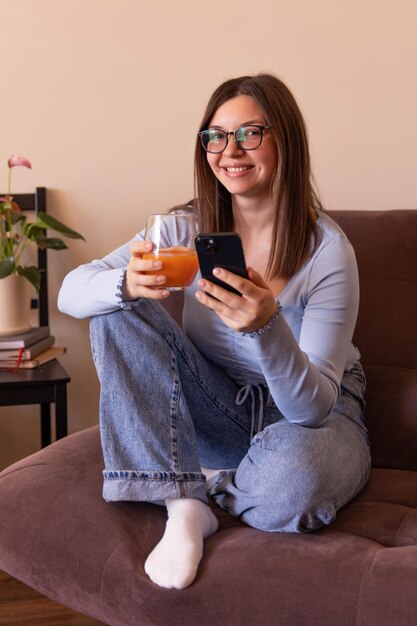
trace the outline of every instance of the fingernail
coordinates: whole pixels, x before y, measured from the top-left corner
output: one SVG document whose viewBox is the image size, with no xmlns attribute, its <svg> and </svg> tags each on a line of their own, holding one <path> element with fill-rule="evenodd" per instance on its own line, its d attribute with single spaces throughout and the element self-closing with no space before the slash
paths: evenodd
<svg viewBox="0 0 417 626">
<path fill-rule="evenodd" d="M 213 273 L 216 277 L 217 276 L 221 275 L 221 269 L 219 268 L 215 268 L 213 269 Z"/>
<path fill-rule="evenodd" d="M 160 276 L 156 277 L 156 282 L 161 283 L 165 282 L 166 281 L 166 277 L 164 276 Z"/>
<path fill-rule="evenodd" d="M 145 244 L 145 248 L 146 250 L 150 250 L 152 247 L 152 243 L 150 242 L 146 242 Z"/>
<path fill-rule="evenodd" d="M 152 268 L 158 269 L 162 268 L 162 262 L 160 261 L 154 261 L 152 265 L 154 267 Z"/>
</svg>

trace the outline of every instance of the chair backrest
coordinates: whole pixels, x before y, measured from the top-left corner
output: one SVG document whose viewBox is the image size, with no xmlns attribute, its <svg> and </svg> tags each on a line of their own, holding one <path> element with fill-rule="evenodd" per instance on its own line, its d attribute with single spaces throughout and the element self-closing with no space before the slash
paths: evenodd
<svg viewBox="0 0 417 626">
<path fill-rule="evenodd" d="M 370 433 L 372 461 L 374 467 L 380 467 L 417 470 L 417 210 L 394 210 L 390 211 L 332 211 L 328 214 L 340 225 L 350 240 L 355 250 L 360 276 L 360 309 L 353 342 L 360 350 L 368 384 L 366 394 L 367 407 L 365 416 Z"/>
<path fill-rule="evenodd" d="M 48 290 L 47 269 L 47 250 L 38 248 L 37 257 L 37 263 L 41 273 L 41 279 L 40 290 L 37 298 L 32 301 L 32 308 L 38 309 L 39 325 L 44 326 L 49 326 Z M 13 200 L 18 204 L 22 211 L 34 211 L 36 216 L 38 212 L 46 212 L 46 187 L 37 187 L 34 193 L 13 194 Z"/>
</svg>

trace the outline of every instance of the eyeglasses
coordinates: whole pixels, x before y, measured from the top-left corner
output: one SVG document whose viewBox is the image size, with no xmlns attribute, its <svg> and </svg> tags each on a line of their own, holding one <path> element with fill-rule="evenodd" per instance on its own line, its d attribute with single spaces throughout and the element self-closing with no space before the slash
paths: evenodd
<svg viewBox="0 0 417 626">
<path fill-rule="evenodd" d="M 261 144 L 263 136 L 263 131 L 271 128 L 270 126 L 256 125 L 244 125 L 233 131 L 228 132 L 220 129 L 211 128 L 199 132 L 201 143 L 205 151 L 216 154 L 223 152 L 226 148 L 228 144 L 230 136 L 233 135 L 236 145 L 241 149 L 245 151 L 257 149 Z"/>
</svg>

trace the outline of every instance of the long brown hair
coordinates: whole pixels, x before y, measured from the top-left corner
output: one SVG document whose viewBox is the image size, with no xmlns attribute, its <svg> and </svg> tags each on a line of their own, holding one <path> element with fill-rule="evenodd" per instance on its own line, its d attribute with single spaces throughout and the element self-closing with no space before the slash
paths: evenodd
<svg viewBox="0 0 417 626">
<path fill-rule="evenodd" d="M 244 76 L 226 81 L 215 90 L 209 101 L 199 131 L 207 129 L 217 109 L 226 101 L 240 95 L 252 96 L 261 108 L 266 124 L 270 126 L 278 151 L 278 163 L 271 187 L 272 197 L 276 198 L 276 210 L 273 228 L 273 240 L 276 244 L 271 247 L 266 274 L 268 278 L 291 278 L 310 256 L 318 242 L 315 209 L 322 209 L 321 204 L 313 185 L 306 127 L 302 114 L 292 94 L 281 80 L 270 74 L 260 74 L 253 76 Z M 233 230 L 232 196 L 213 174 L 206 157 L 206 153 L 197 137 L 195 152 L 195 205 L 200 231 L 205 232 L 223 232 Z"/>
</svg>

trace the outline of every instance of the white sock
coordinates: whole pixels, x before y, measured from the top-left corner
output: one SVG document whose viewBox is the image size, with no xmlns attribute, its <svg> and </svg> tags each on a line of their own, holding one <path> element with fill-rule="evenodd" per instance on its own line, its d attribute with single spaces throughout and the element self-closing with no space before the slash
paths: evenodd
<svg viewBox="0 0 417 626">
<path fill-rule="evenodd" d="M 199 500 L 189 498 L 181 499 L 167 498 L 165 501 L 168 513 L 168 519 L 163 537 L 148 557 L 144 567 L 146 573 L 153 582 L 162 587 L 169 588 L 184 589 L 192 583 L 197 573 L 198 566 L 203 555 L 203 540 L 216 532 L 218 528 L 218 522 L 208 505 Z"/>
</svg>

